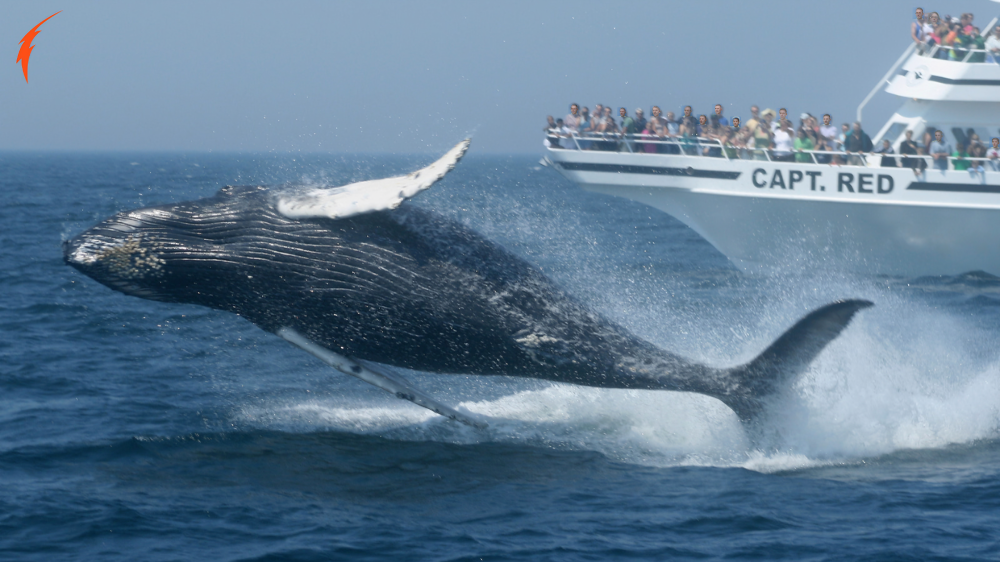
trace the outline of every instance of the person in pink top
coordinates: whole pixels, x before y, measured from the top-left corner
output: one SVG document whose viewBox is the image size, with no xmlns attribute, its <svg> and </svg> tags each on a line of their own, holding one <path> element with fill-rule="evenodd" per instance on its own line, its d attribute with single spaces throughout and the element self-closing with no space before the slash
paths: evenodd
<svg viewBox="0 0 1000 562">
<path fill-rule="evenodd" d="M 657 131 L 657 122 L 651 119 L 652 120 L 647 121 L 646 126 L 641 134 L 648 140 L 653 140 L 652 137 L 659 137 L 664 135 Z M 643 152 L 648 153 L 658 153 L 658 145 L 653 142 L 644 142 L 646 143 L 641 143 Z"/>
</svg>

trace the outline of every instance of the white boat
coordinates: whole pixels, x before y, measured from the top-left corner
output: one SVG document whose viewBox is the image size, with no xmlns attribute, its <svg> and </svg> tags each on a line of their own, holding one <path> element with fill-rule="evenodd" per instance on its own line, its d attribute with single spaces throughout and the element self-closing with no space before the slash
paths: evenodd
<svg viewBox="0 0 1000 562">
<path fill-rule="evenodd" d="M 848 165 L 818 164 L 820 153 L 807 153 L 809 162 L 776 162 L 768 151 L 758 151 L 756 158 L 746 151 L 713 151 L 719 156 L 705 156 L 689 148 L 674 154 L 640 152 L 638 143 L 677 144 L 676 140 L 622 139 L 612 151 L 579 149 L 593 139 L 574 136 L 561 139 L 564 148 L 548 147 L 543 162 L 587 190 L 632 199 L 664 211 L 687 224 L 743 270 L 774 267 L 824 267 L 862 272 L 913 276 L 952 274 L 980 270 L 1000 276 L 1000 173 L 987 161 L 976 163 L 967 171 L 955 170 L 953 158 L 946 171 L 929 167 L 918 175 L 912 169 L 880 167 L 881 155 L 867 155 Z M 941 60 L 937 47 L 921 54 L 913 43 L 858 108 L 858 122 L 865 103 L 885 85 L 885 91 L 906 101 L 872 139 L 876 148 L 887 138 L 897 153 L 908 129 L 918 143 L 927 126 L 943 130 L 954 147 L 957 132 L 973 128 L 986 145 L 1000 133 L 1000 63 L 983 51 L 958 52 L 959 60 Z M 996 19 L 983 30 L 992 31 Z"/>
</svg>

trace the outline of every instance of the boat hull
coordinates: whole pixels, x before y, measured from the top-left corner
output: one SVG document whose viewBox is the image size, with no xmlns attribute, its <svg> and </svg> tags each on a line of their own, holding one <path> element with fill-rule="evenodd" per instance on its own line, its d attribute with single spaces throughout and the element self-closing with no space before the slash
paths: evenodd
<svg viewBox="0 0 1000 562">
<path fill-rule="evenodd" d="M 629 198 L 666 212 L 686 223 L 738 266 L 746 270 L 782 268 L 829 268 L 869 273 L 903 275 L 942 275 L 981 270 L 1000 275 L 1000 172 L 981 172 L 928 170 L 917 177 L 911 169 L 780 162 L 687 156 L 548 149 L 547 158 L 560 173 L 589 191 Z"/>
</svg>

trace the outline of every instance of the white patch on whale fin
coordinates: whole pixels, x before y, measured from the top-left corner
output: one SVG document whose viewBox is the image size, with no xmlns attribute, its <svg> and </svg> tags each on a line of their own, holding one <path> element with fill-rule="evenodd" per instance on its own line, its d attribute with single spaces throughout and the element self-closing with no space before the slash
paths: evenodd
<svg viewBox="0 0 1000 562">
<path fill-rule="evenodd" d="M 404 379 L 398 376 L 378 372 L 364 366 L 346 357 L 333 352 L 313 342 L 292 329 L 285 327 L 276 332 L 278 336 L 318 358 L 325 363 L 346 374 L 350 375 L 389 392 L 400 398 L 405 399 L 445 417 L 479 429 L 486 429 L 489 425 L 468 415 L 440 403 L 413 387 Z"/>
<path fill-rule="evenodd" d="M 277 204 L 278 213 L 293 219 L 315 217 L 323 217 L 337 219 L 377 211 L 395 209 L 405 200 L 429 188 L 453 169 L 469 147 L 471 139 L 466 139 L 459 143 L 434 163 L 422 169 L 404 176 L 365 181 L 332 188 L 313 189 L 302 193 L 280 195 Z"/>
</svg>

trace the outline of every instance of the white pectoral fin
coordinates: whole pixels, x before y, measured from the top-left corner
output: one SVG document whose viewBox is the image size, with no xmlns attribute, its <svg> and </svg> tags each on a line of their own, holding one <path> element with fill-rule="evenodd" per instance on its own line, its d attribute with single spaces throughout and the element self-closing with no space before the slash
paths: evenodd
<svg viewBox="0 0 1000 562">
<path fill-rule="evenodd" d="M 278 330 L 276 335 L 311 354 L 332 367 L 344 373 L 357 378 L 393 394 L 399 398 L 405 399 L 445 417 L 479 429 L 486 429 L 488 425 L 452 408 L 440 403 L 413 387 L 402 377 L 378 372 L 356 362 L 349 358 L 333 352 L 313 342 L 287 326 Z"/>
<path fill-rule="evenodd" d="M 466 139 L 455 146 L 434 163 L 422 169 L 407 175 L 355 183 L 338 187 L 312 189 L 301 193 L 292 193 L 281 195 L 277 202 L 277 210 L 286 217 L 296 219 L 312 217 L 323 217 L 337 219 L 377 211 L 394 209 L 407 199 L 427 189 L 452 170 L 468 149 L 472 139 Z"/>
</svg>

